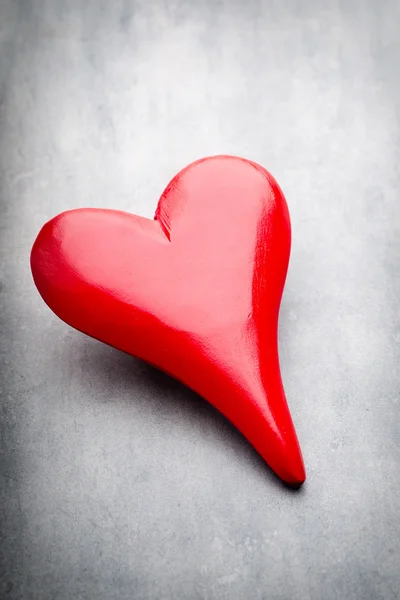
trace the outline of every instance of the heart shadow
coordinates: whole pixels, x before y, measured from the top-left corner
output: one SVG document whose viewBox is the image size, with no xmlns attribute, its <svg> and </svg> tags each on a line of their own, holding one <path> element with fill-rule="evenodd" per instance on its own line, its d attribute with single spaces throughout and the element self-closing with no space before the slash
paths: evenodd
<svg viewBox="0 0 400 600">
<path fill-rule="evenodd" d="M 99 397 L 107 399 L 101 401 L 124 403 L 135 401 L 137 407 L 144 415 L 162 410 L 166 417 L 166 421 L 176 418 L 192 429 L 201 420 L 203 429 L 206 429 L 208 442 L 216 445 L 219 449 L 223 445 L 227 454 L 231 452 L 245 469 L 252 469 L 260 478 L 265 479 L 282 489 L 291 493 L 302 494 L 303 487 L 293 488 L 278 478 L 261 457 L 236 427 L 206 400 L 177 380 L 154 367 L 138 359 L 83 335 L 79 344 L 75 338 L 70 350 L 73 354 L 73 360 L 84 363 L 86 376 L 99 387 Z M 134 401 L 126 394 L 126 389 L 132 389 L 134 393 Z M 118 398 L 118 390 L 122 393 Z"/>
</svg>

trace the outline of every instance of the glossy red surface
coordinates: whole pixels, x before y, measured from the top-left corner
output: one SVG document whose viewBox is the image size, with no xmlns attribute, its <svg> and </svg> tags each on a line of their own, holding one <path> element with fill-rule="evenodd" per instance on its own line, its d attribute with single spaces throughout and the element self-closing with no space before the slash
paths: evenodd
<svg viewBox="0 0 400 600">
<path fill-rule="evenodd" d="M 49 307 L 62 319 L 76 329 L 154 365 L 185 383 L 219 409 L 245 436 L 275 472 L 287 483 L 297 486 L 305 480 L 304 466 L 281 380 L 277 342 L 278 315 L 290 251 L 290 220 L 285 199 L 273 177 L 259 165 L 237 157 L 219 156 L 197 161 L 181 171 L 169 184 L 161 197 L 153 220 L 114 210 L 80 209 L 62 213 L 44 225 L 34 244 L 31 255 L 31 268 L 38 290 Z"/>
</svg>

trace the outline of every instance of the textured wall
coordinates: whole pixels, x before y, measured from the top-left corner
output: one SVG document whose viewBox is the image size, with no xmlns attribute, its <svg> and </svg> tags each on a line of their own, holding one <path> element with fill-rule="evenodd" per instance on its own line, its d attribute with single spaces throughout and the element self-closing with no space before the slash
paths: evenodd
<svg viewBox="0 0 400 600">
<path fill-rule="evenodd" d="M 0 474 L 0 597 L 6 599 L 193 600 L 394 600 L 400 597 L 399 361 L 400 357 L 400 151 L 400 4 L 396 1 L 170 0 L 85 0 L 0 0 L 0 355 L 1 361 Z M 239 154 L 263 164 L 277 178 L 287 197 L 293 225 L 292 255 L 280 322 L 280 348 L 285 387 L 306 462 L 309 481 L 298 493 L 283 488 L 245 441 L 216 411 L 181 385 L 146 366 L 68 328 L 48 310 L 31 283 L 28 251 L 42 223 L 58 212 L 80 206 L 114 207 L 151 217 L 163 187 L 179 168 L 198 157 L 218 153 Z"/>
</svg>

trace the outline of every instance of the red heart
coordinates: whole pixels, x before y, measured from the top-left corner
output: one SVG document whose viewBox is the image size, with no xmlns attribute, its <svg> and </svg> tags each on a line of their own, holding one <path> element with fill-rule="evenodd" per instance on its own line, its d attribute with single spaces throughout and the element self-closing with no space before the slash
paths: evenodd
<svg viewBox="0 0 400 600">
<path fill-rule="evenodd" d="M 44 300 L 59 317 L 78 330 L 150 363 L 180 380 L 214 405 L 240 430 L 276 473 L 289 484 L 300 485 L 305 479 L 304 465 L 282 386 L 277 347 L 277 330 L 279 307 L 287 270 L 290 248 L 290 220 L 284 196 L 272 176 L 259 165 L 237 157 L 219 156 L 197 161 L 181 171 L 169 184 L 161 197 L 153 220 L 114 210 L 82 209 L 64 212 L 45 224 L 34 243 L 31 256 L 31 267 L 35 283 Z"/>
</svg>

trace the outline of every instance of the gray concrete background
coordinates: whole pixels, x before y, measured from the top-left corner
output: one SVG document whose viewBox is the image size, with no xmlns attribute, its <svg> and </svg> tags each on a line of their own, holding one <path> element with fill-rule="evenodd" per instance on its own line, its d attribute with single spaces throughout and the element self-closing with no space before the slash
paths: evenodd
<svg viewBox="0 0 400 600">
<path fill-rule="evenodd" d="M 400 597 L 400 435 L 399 430 L 400 274 L 400 5 L 398 1 L 352 0 L 315 1 L 223 0 L 112 0 L 0 0 L 1 417 L 0 422 L 1 598 L 132 600 L 190 599 L 218 600 L 393 600 Z M 41 224 L 60 211 L 81 206 L 115 207 L 151 217 L 164 186 L 179 169 L 198 157 L 217 153 L 237 154 L 259 162 L 274 174 L 287 196 L 293 224 L 292 256 L 280 323 L 280 348 L 285 387 L 305 458 L 308 480 L 301 492 L 292 492 L 280 484 L 237 431 L 205 402 L 179 384 L 135 360 L 77 333 L 57 319 L 43 303 L 31 282 L 29 250 Z"/>
</svg>

